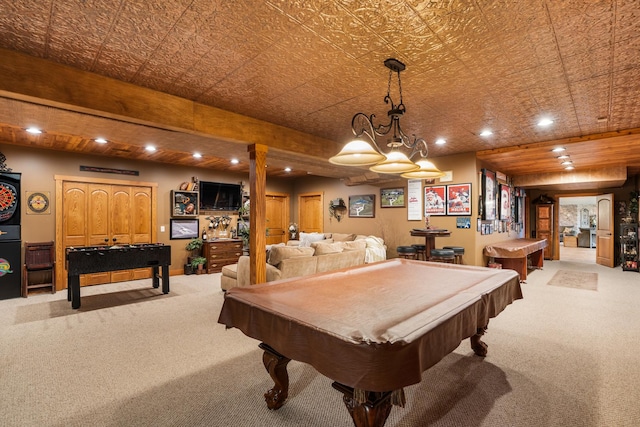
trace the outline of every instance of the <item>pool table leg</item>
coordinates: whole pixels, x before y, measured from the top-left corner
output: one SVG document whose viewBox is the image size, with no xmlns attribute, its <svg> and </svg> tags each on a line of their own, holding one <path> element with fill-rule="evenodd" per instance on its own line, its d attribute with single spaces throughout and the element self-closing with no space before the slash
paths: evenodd
<svg viewBox="0 0 640 427">
<path fill-rule="evenodd" d="M 486 357 L 488 349 L 488 345 L 481 340 L 481 336 L 486 332 L 487 326 L 477 329 L 477 333 L 470 337 L 471 346 L 475 354 L 481 357 Z"/>
<path fill-rule="evenodd" d="M 263 363 L 266 369 L 274 381 L 274 387 L 264 394 L 265 400 L 269 409 L 276 410 L 283 406 L 288 396 L 289 379 L 287 369 L 287 365 L 291 359 L 287 358 L 276 351 L 265 343 L 262 343 L 258 346 L 264 351 L 263 356 Z"/>
<path fill-rule="evenodd" d="M 350 387 L 337 382 L 332 383 L 333 388 L 343 393 L 343 400 L 346 407 L 352 417 L 355 427 L 382 427 L 385 423 L 389 415 L 392 408 L 391 398 L 392 392 L 373 392 L 365 391 L 366 401 L 361 403 L 354 397 L 354 389 Z"/>
</svg>

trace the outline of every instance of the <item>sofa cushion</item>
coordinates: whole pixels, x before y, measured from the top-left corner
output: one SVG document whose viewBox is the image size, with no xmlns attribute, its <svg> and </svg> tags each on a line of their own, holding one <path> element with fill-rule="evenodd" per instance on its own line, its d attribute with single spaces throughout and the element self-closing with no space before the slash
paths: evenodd
<svg viewBox="0 0 640 427">
<path fill-rule="evenodd" d="M 339 253 L 326 254 L 322 256 L 314 256 L 317 260 L 316 273 L 325 272 L 364 264 L 365 256 L 365 250 L 361 250 L 357 251 L 347 251 Z"/>
<path fill-rule="evenodd" d="M 222 275 L 233 279 L 237 279 L 237 266 L 238 268 L 237 262 L 236 264 L 226 265 L 222 267 L 221 271 Z"/>
<path fill-rule="evenodd" d="M 286 259 L 300 257 L 311 257 L 314 253 L 314 249 L 310 247 L 305 247 L 297 246 L 299 247 L 285 246 L 277 246 L 272 248 L 269 252 L 269 258 L 267 262 L 272 265 L 276 266 Z"/>
<path fill-rule="evenodd" d="M 357 241 L 347 241 L 341 242 L 344 251 L 362 250 L 366 249 L 367 245 L 365 240 L 361 240 Z"/>
<path fill-rule="evenodd" d="M 299 247 L 310 247 L 311 243 L 326 239 L 325 238 L 325 234 L 321 233 L 307 233 L 301 232 L 299 237 L 300 243 Z"/>
<path fill-rule="evenodd" d="M 327 243 L 323 242 L 316 242 L 312 243 L 311 247 L 315 249 L 314 256 L 317 256 L 334 253 L 339 253 L 343 251 L 343 242 Z"/>
<path fill-rule="evenodd" d="M 356 237 L 356 235 L 352 233 L 351 234 L 341 233 L 332 233 L 332 239 L 336 242 L 354 241 Z"/>
</svg>

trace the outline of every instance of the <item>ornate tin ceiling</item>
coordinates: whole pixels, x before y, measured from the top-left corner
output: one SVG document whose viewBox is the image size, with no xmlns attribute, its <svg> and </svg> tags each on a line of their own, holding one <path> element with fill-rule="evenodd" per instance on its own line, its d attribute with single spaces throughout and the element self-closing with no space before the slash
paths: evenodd
<svg viewBox="0 0 640 427">
<path fill-rule="evenodd" d="M 387 69 L 382 65 L 385 58 L 396 57 L 408 66 L 402 74 L 403 97 L 407 109 L 402 128 L 430 141 L 430 157 L 482 151 L 482 159 L 505 173 L 562 171 L 555 158 L 544 158 L 517 169 L 518 156 L 506 156 L 500 149 L 558 140 L 567 144 L 613 136 L 618 132 L 640 128 L 640 3 L 629 0 L 554 1 L 550 0 L 358 0 L 167 1 L 0 0 L 0 47 L 255 118 L 340 143 L 349 141 L 351 116 L 360 111 L 386 120 Z M 4 141 L 16 143 L 23 138 L 15 135 L 22 126 L 13 94 L 3 91 L 0 122 L 4 123 L 0 136 Z M 89 125 L 100 126 L 92 120 L 70 119 L 75 128 L 55 130 L 68 138 L 93 138 Z M 305 171 L 327 176 L 354 175 L 328 166 L 324 159 L 304 160 Z M 121 123 L 107 121 L 102 125 L 113 130 L 112 139 L 135 146 L 143 144 L 135 132 L 122 133 Z M 209 167 L 225 167 L 227 152 L 242 151 L 235 147 L 220 148 L 217 140 Z M 636 148 L 614 164 L 640 168 L 640 150 Z M 190 135 L 184 147 L 207 146 L 207 137 Z M 598 159 L 591 155 L 575 168 L 597 168 Z M 545 116 L 556 122 L 546 129 L 536 123 Z M 277 153 L 273 161 L 280 165 L 288 161 L 287 153 Z M 640 147 L 637 137 L 624 140 L 625 147 Z M 186 137 L 157 129 L 167 139 Z M 490 138 L 478 136 L 485 127 L 494 130 Z M 431 142 L 444 137 L 448 144 L 438 147 Z M 176 147 L 172 162 L 182 155 Z M 50 107 L 42 116 L 51 117 Z M 578 159 L 579 144 L 573 148 Z"/>
</svg>

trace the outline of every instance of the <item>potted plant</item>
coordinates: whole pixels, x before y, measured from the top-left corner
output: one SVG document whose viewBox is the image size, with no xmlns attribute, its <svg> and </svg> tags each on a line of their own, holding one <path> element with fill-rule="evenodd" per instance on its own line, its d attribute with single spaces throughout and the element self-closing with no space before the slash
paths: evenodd
<svg viewBox="0 0 640 427">
<path fill-rule="evenodd" d="M 194 255 L 196 254 L 196 250 L 197 251 L 199 255 L 199 252 L 203 245 L 203 240 L 200 238 L 193 238 L 185 247 L 185 249 L 189 251 Z"/>
<path fill-rule="evenodd" d="M 244 220 L 243 222 L 242 220 L 242 226 L 239 226 L 237 230 L 238 236 L 238 237 L 242 239 L 243 245 L 243 254 L 248 255 L 249 250 L 249 246 L 250 232 L 249 227 Z"/>
<path fill-rule="evenodd" d="M 192 259 L 190 264 L 191 268 L 195 270 L 197 275 L 198 274 L 202 274 L 204 270 L 204 265 L 206 262 L 206 258 L 199 256 L 197 256 Z"/>
</svg>

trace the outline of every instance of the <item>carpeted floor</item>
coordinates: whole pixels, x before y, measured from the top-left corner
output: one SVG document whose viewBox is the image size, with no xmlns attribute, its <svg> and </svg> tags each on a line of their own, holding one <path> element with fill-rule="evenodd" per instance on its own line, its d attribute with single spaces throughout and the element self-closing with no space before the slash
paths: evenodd
<svg viewBox="0 0 640 427">
<path fill-rule="evenodd" d="M 598 277 L 598 273 L 569 270 L 558 270 L 547 284 L 547 285 L 589 290 L 597 291 Z"/>
<path fill-rule="evenodd" d="M 331 387 L 331 381 L 306 364 L 293 361 L 289 365 L 291 384 L 289 399 L 279 411 L 268 411 L 262 394 L 273 385 L 263 365 L 258 342 L 216 322 L 224 298 L 219 286 L 219 275 L 173 276 L 170 295 L 151 289 L 150 280 L 82 288 L 82 309 L 72 310 L 64 292 L 0 301 L 0 426 L 118 426 L 298 427 L 353 426 L 340 394 Z M 552 261 L 530 274 L 523 286 L 524 299 L 515 302 L 491 322 L 483 340 L 490 346 L 487 358 L 474 357 L 467 340 L 422 376 L 422 382 L 406 388 L 407 407 L 393 408 L 385 427 L 475 427 L 532 426 L 631 427 L 640 425 L 640 356 L 635 345 L 640 341 L 640 274 L 592 265 Z M 545 286 L 558 270 L 598 273 L 598 292 L 586 292 L 559 286 Z"/>
</svg>

